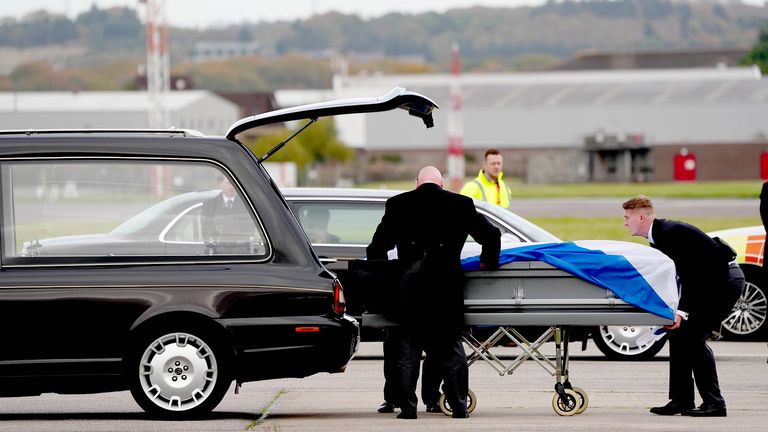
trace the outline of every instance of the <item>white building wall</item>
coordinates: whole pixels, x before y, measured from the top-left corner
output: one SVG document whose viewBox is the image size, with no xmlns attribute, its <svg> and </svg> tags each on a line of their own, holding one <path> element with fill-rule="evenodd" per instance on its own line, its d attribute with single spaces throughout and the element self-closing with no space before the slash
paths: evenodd
<svg viewBox="0 0 768 432">
<path fill-rule="evenodd" d="M 197 100 L 171 113 L 172 126 L 177 128 L 186 129 L 195 129 L 207 135 L 224 135 L 231 125 L 235 123 L 239 119 L 240 113 L 237 105 L 210 92 L 206 97 Z"/>
<path fill-rule="evenodd" d="M 0 93 L 0 129 L 84 129 L 88 128 L 107 129 L 123 129 L 130 128 L 145 129 L 149 127 L 149 102 L 146 92 L 16 92 L 12 93 Z M 187 92 L 173 92 L 165 99 L 165 105 L 170 115 L 171 123 L 165 127 L 196 129 L 207 135 L 223 135 L 231 125 L 239 119 L 239 109 L 237 105 L 208 91 L 189 91 Z"/>
<path fill-rule="evenodd" d="M 148 120 L 146 112 L 126 111 L 110 111 L 106 112 L 88 111 L 61 112 L 52 107 L 50 111 L 20 112 L 0 112 L 0 129 L 6 130 L 27 129 L 74 129 L 97 128 L 147 128 Z"/>
</svg>

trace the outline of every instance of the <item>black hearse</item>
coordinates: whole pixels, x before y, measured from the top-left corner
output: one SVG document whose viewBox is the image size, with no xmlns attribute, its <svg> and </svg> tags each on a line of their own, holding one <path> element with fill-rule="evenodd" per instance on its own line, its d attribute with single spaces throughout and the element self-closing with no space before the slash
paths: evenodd
<svg viewBox="0 0 768 432">
<path fill-rule="evenodd" d="M 0 132 L 0 324 L 4 343 L 0 355 L 0 396 L 26 396 L 44 393 L 93 393 L 129 389 L 143 410 L 168 418 L 182 418 L 206 413 L 216 406 L 232 383 L 343 371 L 359 345 L 359 324 L 345 313 L 344 292 L 336 276 L 322 265 L 296 218 L 261 163 L 280 146 L 262 157 L 253 156 L 236 138 L 240 132 L 266 124 L 307 119 L 302 131 L 319 117 L 403 109 L 431 126 L 432 100 L 400 88 L 378 98 L 346 100 L 297 107 L 245 118 L 234 124 L 225 137 L 208 137 L 184 130 L 41 130 Z M 202 192 L 206 199 L 170 212 L 166 207 L 186 202 L 183 196 Z"/>
</svg>

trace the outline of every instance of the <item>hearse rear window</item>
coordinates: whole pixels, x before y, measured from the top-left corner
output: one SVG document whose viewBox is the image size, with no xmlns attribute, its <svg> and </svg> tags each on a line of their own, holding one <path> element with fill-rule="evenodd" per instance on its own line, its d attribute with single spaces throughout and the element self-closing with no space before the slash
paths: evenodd
<svg viewBox="0 0 768 432">
<path fill-rule="evenodd" d="M 6 264 L 17 262 L 44 262 L 61 258 L 77 263 L 117 261 L 151 257 L 205 259 L 239 256 L 249 259 L 266 257 L 267 253 L 263 234 L 251 207 L 233 180 L 219 167 L 205 162 L 170 162 L 85 160 L 81 161 L 17 161 L 2 163 L 3 259 Z"/>
</svg>

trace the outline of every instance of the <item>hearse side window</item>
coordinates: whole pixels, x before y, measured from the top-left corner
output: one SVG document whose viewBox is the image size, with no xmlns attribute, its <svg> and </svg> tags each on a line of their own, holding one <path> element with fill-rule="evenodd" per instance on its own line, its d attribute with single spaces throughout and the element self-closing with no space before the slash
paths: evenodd
<svg viewBox="0 0 768 432">
<path fill-rule="evenodd" d="M 202 162 L 160 162 L 140 160 L 81 160 L 77 161 L 15 161 L 2 164 L 3 200 L 3 258 L 5 262 L 43 262 L 60 259 L 75 263 L 130 261 L 148 257 L 176 258 L 197 260 L 218 259 L 234 255 L 258 258 L 267 256 L 264 237 L 251 208 L 232 179 L 216 165 Z"/>
<path fill-rule="evenodd" d="M 384 213 L 384 203 L 359 204 L 324 202 L 293 202 L 292 206 L 299 221 L 313 244 L 345 244 L 368 245 Z"/>
</svg>

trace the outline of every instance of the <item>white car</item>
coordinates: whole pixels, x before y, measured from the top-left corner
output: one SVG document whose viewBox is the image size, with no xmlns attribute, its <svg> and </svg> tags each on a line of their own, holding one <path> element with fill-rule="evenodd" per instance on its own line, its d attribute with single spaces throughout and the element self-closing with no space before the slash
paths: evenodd
<svg viewBox="0 0 768 432">
<path fill-rule="evenodd" d="M 716 236 L 726 241 L 737 253 L 737 260 L 744 273 L 747 282 L 744 293 L 737 302 L 732 312 L 722 323 L 721 332 L 725 340 L 765 340 L 768 333 L 767 326 L 768 299 L 765 280 L 765 272 L 763 268 L 766 231 L 763 226 L 752 226 L 718 231 L 707 233 L 712 237 Z"/>
<path fill-rule="evenodd" d="M 386 199 L 400 192 L 387 190 L 325 188 L 283 188 L 282 192 L 311 241 L 314 250 L 327 267 L 338 275 L 344 285 L 348 311 L 351 315 L 359 317 L 362 313 L 364 293 L 346 278 L 349 261 L 365 257 L 366 249 L 384 212 Z M 665 340 L 652 340 L 640 345 L 636 339 L 650 331 L 650 327 L 634 326 L 602 326 L 598 327 L 577 327 L 573 329 L 571 340 L 586 340 L 591 337 L 599 348 L 607 357 L 617 359 L 646 359 L 655 356 L 664 344 Z M 503 242 L 560 242 L 559 238 L 512 212 L 481 201 L 475 201 L 476 209 L 501 231 Z M 377 334 L 368 334 L 368 329 L 362 328 L 362 339 L 369 340 L 376 338 Z"/>
</svg>

